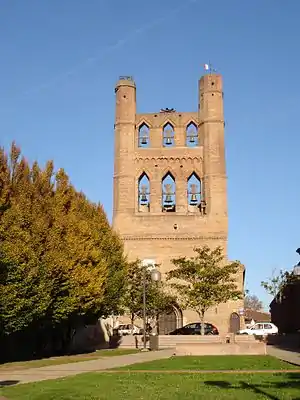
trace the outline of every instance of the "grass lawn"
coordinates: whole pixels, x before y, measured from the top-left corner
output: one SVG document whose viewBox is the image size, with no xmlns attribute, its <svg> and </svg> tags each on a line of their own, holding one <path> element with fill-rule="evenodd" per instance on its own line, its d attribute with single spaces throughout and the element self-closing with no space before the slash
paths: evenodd
<svg viewBox="0 0 300 400">
<path fill-rule="evenodd" d="M 204 400 L 233 399 L 253 400 L 266 399 L 281 400 L 279 399 L 295 400 L 300 398 L 300 374 L 247 374 L 243 375 L 227 374 L 191 374 L 187 373 L 181 375 L 136 373 L 132 372 L 116 374 L 110 373 L 105 374 L 93 373 L 80 375 L 70 378 L 9 387 L 2 390 L 1 394 L 11 400 L 118 400 L 122 398 L 129 398 L 133 400 L 169 400 L 187 400 L 206 399 Z"/>
<path fill-rule="evenodd" d="M 95 352 L 86 354 L 81 354 L 68 356 L 64 356 L 34 360 L 8 363 L 0 364 L 0 371 L 27 369 L 30 368 L 36 368 L 51 365 L 58 365 L 77 362 L 93 360 L 105 357 L 109 357 L 122 355 L 131 354 L 139 352 L 139 350 L 131 349 L 106 349 L 104 350 L 99 350 Z"/>
<path fill-rule="evenodd" d="M 239 355 L 235 356 L 190 356 L 172 357 L 168 359 L 157 360 L 151 362 L 135 364 L 121 368 L 119 369 L 134 370 L 267 370 L 300 369 L 300 366 L 295 366 L 270 356 L 248 356 Z"/>
</svg>

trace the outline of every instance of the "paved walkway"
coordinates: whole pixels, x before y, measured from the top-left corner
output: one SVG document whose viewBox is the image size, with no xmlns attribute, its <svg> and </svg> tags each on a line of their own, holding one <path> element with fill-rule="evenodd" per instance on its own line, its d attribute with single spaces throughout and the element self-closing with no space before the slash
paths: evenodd
<svg viewBox="0 0 300 400">
<path fill-rule="evenodd" d="M 123 373 L 129 374 L 127 372 L 134 373 L 139 373 L 170 374 L 199 374 L 203 375 L 208 374 L 232 374 L 236 375 L 247 374 L 270 374 L 295 373 L 300 374 L 300 369 L 295 370 L 293 369 L 281 370 L 283 369 L 261 370 L 191 370 L 187 369 L 183 370 L 134 370 L 127 371 L 129 370 L 106 370 L 101 372 L 109 374 L 114 373 L 118 374 Z"/>
<path fill-rule="evenodd" d="M 116 368 L 138 363 L 170 358 L 174 354 L 174 350 L 168 349 L 169 350 L 164 350 L 152 352 L 144 352 L 133 354 L 118 356 L 104 357 L 100 359 L 59 365 L 54 365 L 36 368 L 32 368 L 15 371 L 0 371 L 0 385 L 18 384 L 46 380 L 55 379 L 90 372 L 103 371 L 103 370 Z"/>
<path fill-rule="evenodd" d="M 300 366 L 300 352 L 295 350 L 295 351 L 286 350 L 280 349 L 279 348 L 274 346 L 268 345 L 267 348 L 267 354 L 287 362 Z"/>
</svg>

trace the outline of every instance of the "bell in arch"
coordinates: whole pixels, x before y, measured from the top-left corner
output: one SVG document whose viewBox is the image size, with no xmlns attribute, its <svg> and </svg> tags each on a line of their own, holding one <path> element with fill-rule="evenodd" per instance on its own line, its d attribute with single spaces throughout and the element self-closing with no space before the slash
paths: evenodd
<svg viewBox="0 0 300 400">
<path fill-rule="evenodd" d="M 146 145 L 147 143 L 147 136 L 145 135 L 143 135 L 141 139 L 141 143 L 142 145 Z"/>
<path fill-rule="evenodd" d="M 147 197 L 146 194 L 142 194 L 141 197 L 141 203 L 147 203 L 148 199 L 147 201 Z"/>
<path fill-rule="evenodd" d="M 197 202 L 197 198 L 196 194 L 192 194 L 191 196 L 190 203 L 191 205 L 195 205 Z"/>
<path fill-rule="evenodd" d="M 168 194 L 167 196 L 166 194 L 165 203 L 169 204 L 173 202 L 172 200 L 172 196 Z"/>
<path fill-rule="evenodd" d="M 167 145 L 171 145 L 172 143 L 171 137 L 167 137 L 165 143 Z"/>
<path fill-rule="evenodd" d="M 194 143 L 195 142 L 195 138 L 193 134 L 191 137 L 190 135 L 190 140 L 189 141 L 190 143 Z"/>
<path fill-rule="evenodd" d="M 197 194 L 197 186 L 195 184 L 191 184 L 190 187 L 190 192 L 191 196 L 190 201 L 190 205 L 196 205 L 198 203 Z"/>
<path fill-rule="evenodd" d="M 140 197 L 140 201 L 144 206 L 147 202 L 148 204 L 147 191 L 147 187 L 146 185 L 142 185 L 141 190 Z"/>
</svg>

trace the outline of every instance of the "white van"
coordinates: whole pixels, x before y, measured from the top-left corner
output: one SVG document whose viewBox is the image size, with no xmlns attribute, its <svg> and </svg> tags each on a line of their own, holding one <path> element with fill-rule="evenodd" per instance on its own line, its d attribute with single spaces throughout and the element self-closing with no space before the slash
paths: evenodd
<svg viewBox="0 0 300 400">
<path fill-rule="evenodd" d="M 257 322 L 259 323 L 255 323 L 252 327 L 245 329 L 239 331 L 238 334 L 244 334 L 262 336 L 266 336 L 272 334 L 276 334 L 278 333 L 278 329 L 273 323 L 267 322 Z"/>
</svg>

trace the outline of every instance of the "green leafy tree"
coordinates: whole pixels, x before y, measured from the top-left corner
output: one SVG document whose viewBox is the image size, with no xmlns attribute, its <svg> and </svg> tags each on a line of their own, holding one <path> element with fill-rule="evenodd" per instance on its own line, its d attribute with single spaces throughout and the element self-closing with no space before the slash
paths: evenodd
<svg viewBox="0 0 300 400">
<path fill-rule="evenodd" d="M 286 285 L 293 282 L 294 281 L 300 279 L 292 273 L 287 271 L 281 270 L 280 269 L 278 274 L 277 275 L 275 270 L 274 270 L 271 277 L 270 277 L 265 281 L 261 281 L 261 286 L 265 289 L 267 293 L 280 302 L 281 302 L 282 291 Z"/>
<path fill-rule="evenodd" d="M 146 288 L 146 313 L 148 318 L 151 318 L 157 321 L 160 314 L 169 311 L 175 301 L 175 299 L 166 289 L 164 282 L 156 282 L 152 281 L 150 272 L 142 267 L 140 260 L 135 260 L 137 261 L 129 263 L 126 279 L 125 291 L 123 298 L 123 306 L 125 311 L 129 312 L 132 325 L 134 324 L 135 318 L 143 318 L 143 298 L 144 278 L 145 276 Z"/>
<path fill-rule="evenodd" d="M 180 296 L 183 307 L 195 310 L 198 314 L 201 321 L 201 334 L 204 335 L 204 328 L 205 314 L 208 309 L 219 304 L 243 297 L 242 293 L 237 288 L 235 274 L 240 270 L 241 264 L 237 261 L 226 264 L 220 246 L 213 250 L 206 246 L 194 249 L 196 256 L 191 258 L 181 257 L 171 260 L 175 268 L 168 273 L 168 280 L 172 280 L 171 286 L 176 290 Z"/>
<path fill-rule="evenodd" d="M 31 329 L 35 332 L 42 328 L 45 332 L 52 329 L 66 333 L 66 341 L 70 340 L 70 332 L 79 325 L 94 321 L 104 313 L 117 310 L 122 294 L 127 266 L 122 243 L 118 236 L 112 231 L 102 206 L 92 203 L 72 186 L 67 175 L 62 169 L 55 173 L 53 163 L 49 161 L 43 170 L 35 161 L 31 168 L 22 156 L 20 150 L 13 142 L 9 156 L 0 148 L 0 319 L 3 332 L 9 335 Z"/>
<path fill-rule="evenodd" d="M 176 297 L 169 292 L 167 285 L 163 282 L 155 282 L 152 286 L 150 286 L 151 290 L 150 291 L 151 305 L 148 309 L 147 315 L 155 322 L 155 328 L 158 329 L 159 316 L 165 313 L 167 314 L 173 311 L 173 307 L 176 303 Z M 148 295 L 149 297 L 149 292 Z"/>
<path fill-rule="evenodd" d="M 11 189 L 10 184 L 10 173 L 7 156 L 3 148 L 0 148 L 0 217 L 9 206 L 10 192 Z"/>
<path fill-rule="evenodd" d="M 41 239 L 38 232 L 34 230 L 34 221 L 38 221 L 34 204 L 34 195 L 30 169 L 27 163 L 24 159 L 19 160 L 20 151 L 13 143 L 6 167 L 9 171 L 10 180 L 7 184 L 9 193 L 8 206 L 0 218 L 0 236 L 2 265 L 6 266 L 5 271 L 2 275 L 0 291 L 1 299 L 1 315 L 4 326 L 4 330 L 7 334 L 24 329 L 43 316 L 50 300 L 45 289 L 45 282 L 41 277 L 44 271 L 39 261 L 39 254 L 42 250 Z"/>
</svg>

